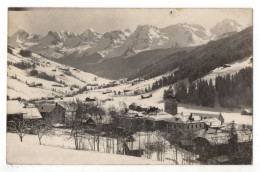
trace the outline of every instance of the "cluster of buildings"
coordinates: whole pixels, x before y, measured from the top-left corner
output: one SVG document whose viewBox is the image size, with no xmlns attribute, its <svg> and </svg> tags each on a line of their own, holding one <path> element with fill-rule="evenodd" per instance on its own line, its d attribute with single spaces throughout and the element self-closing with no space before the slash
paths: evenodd
<svg viewBox="0 0 260 172">
<path fill-rule="evenodd" d="M 133 104 L 129 106 L 128 117 L 133 120 L 138 120 L 144 130 L 145 129 L 160 130 L 170 132 L 177 130 L 187 131 L 188 130 L 195 132 L 204 129 L 213 128 L 217 129 L 222 127 L 224 123 L 224 119 L 221 113 L 217 114 L 195 113 L 191 113 L 188 115 L 183 115 L 183 113 L 178 113 L 177 108 L 177 102 L 173 94 L 171 86 L 168 91 L 168 95 L 166 98 L 164 106 L 164 111 L 161 109 L 155 107 L 145 108 Z"/>
<path fill-rule="evenodd" d="M 227 162 L 229 159 L 227 154 L 230 135 L 230 127 L 225 122 L 221 113 L 210 114 L 208 113 L 196 113 L 184 114 L 178 112 L 178 105 L 173 93 L 173 89 L 170 87 L 167 91 L 167 95 L 165 98 L 164 110 L 154 107 L 147 108 L 133 104 L 130 105 L 123 116 L 127 118 L 129 124 L 134 125 L 138 124 L 138 132 L 155 131 L 161 131 L 170 134 L 177 131 L 182 131 L 182 138 L 178 141 L 180 146 L 185 149 L 195 152 L 199 155 L 201 159 L 211 160 L 212 163 L 220 163 Z M 57 103 L 53 104 L 45 103 L 38 106 L 38 108 L 32 105 L 23 106 L 18 100 L 9 100 L 7 103 L 7 121 L 11 121 L 15 119 L 33 119 L 50 118 L 53 125 L 65 123 L 66 106 Z M 127 155 L 140 156 L 144 153 L 145 145 L 145 139 L 139 136 L 135 133 L 132 139 L 124 145 Z M 238 143 L 241 145 L 247 144 L 252 145 L 252 126 L 242 126 L 236 125 L 238 136 Z M 86 125 L 95 123 L 95 119 L 89 114 L 86 114 L 90 117 L 86 121 Z M 94 99 L 86 98 L 86 103 L 97 101 Z M 110 125 L 111 121 L 107 119 L 104 125 Z M 119 117 L 123 115 L 118 114 Z"/>
<path fill-rule="evenodd" d="M 22 103 L 17 100 L 8 100 L 7 103 L 7 122 L 13 121 L 18 119 L 19 120 L 37 120 L 45 118 L 47 118 L 51 119 L 52 124 L 62 124 L 65 122 L 65 118 L 66 110 L 64 107 L 57 103 L 53 104 L 47 103 L 41 104 L 38 108 L 31 104 L 27 105 L 22 104 Z"/>
<path fill-rule="evenodd" d="M 159 130 L 167 133 L 171 133 L 179 131 L 183 132 L 178 144 L 185 149 L 193 152 L 199 155 L 200 160 L 210 161 L 210 163 L 227 163 L 230 161 L 230 157 L 228 155 L 228 151 L 230 135 L 230 128 L 229 124 L 226 124 L 223 117 L 221 113 L 210 114 L 210 113 L 191 113 L 187 115 L 183 115 L 183 113 L 178 113 L 177 108 L 177 102 L 174 96 L 172 88 L 170 87 L 167 94 L 164 106 L 164 111 L 155 107 L 145 108 L 133 104 L 129 106 L 128 116 L 129 120 L 134 121 L 138 121 L 138 123 L 141 127 L 141 131 L 155 131 Z M 236 130 L 237 130 L 238 140 L 237 140 L 239 145 L 247 145 L 252 146 L 252 126 L 238 125 L 235 124 Z M 130 155 L 137 153 L 137 156 L 141 156 L 139 153 L 143 151 L 134 150 L 140 147 L 131 145 L 138 145 L 138 138 L 135 138 L 133 143 L 129 143 L 127 149 Z"/>
</svg>

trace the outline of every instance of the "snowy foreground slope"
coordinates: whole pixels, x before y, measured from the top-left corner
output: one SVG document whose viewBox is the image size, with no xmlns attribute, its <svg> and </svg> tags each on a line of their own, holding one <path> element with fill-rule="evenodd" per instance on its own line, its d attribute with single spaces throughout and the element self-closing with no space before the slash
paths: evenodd
<svg viewBox="0 0 260 172">
<path fill-rule="evenodd" d="M 9 133 L 7 133 L 7 163 L 10 164 L 48 164 L 52 165 L 57 164 L 71 164 L 76 165 L 87 164 L 92 165 L 99 164 L 106 164 L 113 165 L 117 164 L 124 165 L 128 164 L 135 165 L 161 164 L 166 164 L 159 161 L 154 161 L 130 156 L 118 155 L 102 153 L 86 151 L 79 151 L 75 150 L 49 146 L 39 145 L 37 138 L 37 136 L 31 135 L 26 135 L 23 142 L 20 142 L 18 135 Z"/>
</svg>

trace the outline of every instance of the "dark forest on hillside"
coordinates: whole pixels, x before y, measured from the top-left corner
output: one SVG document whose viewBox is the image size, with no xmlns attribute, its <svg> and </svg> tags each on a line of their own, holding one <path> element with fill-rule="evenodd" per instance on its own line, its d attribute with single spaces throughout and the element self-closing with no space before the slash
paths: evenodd
<svg viewBox="0 0 260 172">
<path fill-rule="evenodd" d="M 237 74 L 230 76 L 231 75 L 227 75 L 224 77 L 219 77 L 221 76 L 216 77 L 216 90 L 218 93 L 219 98 L 219 102 L 222 107 L 239 107 L 244 106 L 248 107 L 248 106 L 252 107 L 253 103 L 253 69 L 248 67 L 239 71 Z"/>
<path fill-rule="evenodd" d="M 195 83 L 191 82 L 188 87 L 184 82 L 178 84 L 175 90 L 175 94 L 177 101 L 181 103 L 197 105 L 199 106 L 214 107 L 215 99 L 216 94 L 218 94 L 219 103 L 221 107 L 231 108 L 252 107 L 253 103 L 253 72 L 252 68 L 248 67 L 241 70 L 237 73 L 233 75 L 219 76 L 216 77 L 215 86 L 213 84 L 212 80 L 208 81 L 204 80 L 200 80 Z M 167 92 L 165 89 L 164 94 L 164 98 L 167 97 Z M 161 83 L 160 81 L 156 83 Z"/>
</svg>

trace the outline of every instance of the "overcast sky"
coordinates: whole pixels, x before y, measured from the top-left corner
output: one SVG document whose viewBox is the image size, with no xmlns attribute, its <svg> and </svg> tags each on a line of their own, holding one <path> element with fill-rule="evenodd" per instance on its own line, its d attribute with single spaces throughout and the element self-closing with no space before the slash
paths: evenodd
<svg viewBox="0 0 260 172">
<path fill-rule="evenodd" d="M 252 25 L 252 9 L 95 9 L 73 8 L 36 8 L 23 11 L 8 11 L 8 17 L 9 21 L 8 26 L 9 27 L 8 34 L 9 36 L 21 28 L 31 34 L 39 34 L 43 35 L 47 34 L 50 30 L 54 31 L 65 30 L 77 33 L 81 33 L 87 29 L 92 28 L 96 31 L 102 33 L 109 31 L 128 28 L 133 31 L 139 25 L 148 24 L 157 26 L 158 28 L 178 23 L 182 23 L 199 24 L 208 29 L 212 27 L 217 23 L 225 19 L 233 19 L 246 27 Z"/>
</svg>

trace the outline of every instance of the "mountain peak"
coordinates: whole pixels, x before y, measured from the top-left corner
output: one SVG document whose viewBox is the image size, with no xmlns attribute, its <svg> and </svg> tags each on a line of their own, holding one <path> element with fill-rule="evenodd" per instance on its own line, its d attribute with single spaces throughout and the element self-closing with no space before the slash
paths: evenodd
<svg viewBox="0 0 260 172">
<path fill-rule="evenodd" d="M 214 37 L 219 37 L 221 35 L 232 32 L 238 32 L 244 29 L 244 26 L 240 24 L 236 21 L 231 19 L 226 19 L 219 22 L 215 25 L 215 26 L 210 29 L 211 33 L 214 35 L 216 36 Z"/>
<path fill-rule="evenodd" d="M 102 35 L 98 33 L 93 29 L 91 28 L 86 29 L 83 33 L 82 33 L 79 35 L 80 39 L 84 41 L 96 41 L 100 39 Z"/>
<path fill-rule="evenodd" d="M 136 29 L 137 30 L 142 30 L 140 29 L 144 30 L 153 29 L 159 29 L 155 26 L 151 25 L 138 25 Z"/>
</svg>

